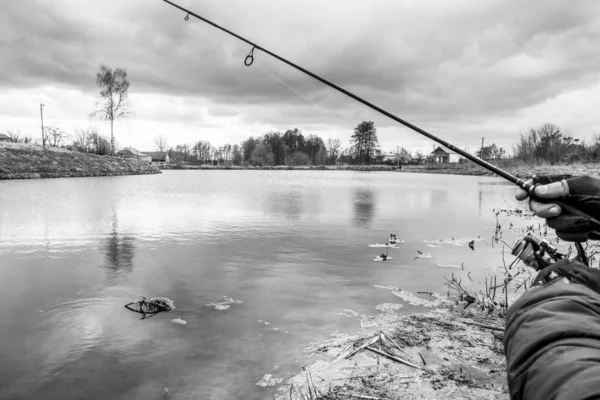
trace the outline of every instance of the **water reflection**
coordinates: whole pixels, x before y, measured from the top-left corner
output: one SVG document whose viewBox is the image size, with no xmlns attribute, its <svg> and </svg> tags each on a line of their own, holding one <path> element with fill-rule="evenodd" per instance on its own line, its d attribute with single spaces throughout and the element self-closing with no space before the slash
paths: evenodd
<svg viewBox="0 0 600 400">
<path fill-rule="evenodd" d="M 354 226 L 366 229 L 370 228 L 375 215 L 376 208 L 375 204 L 376 200 L 376 196 L 374 191 L 366 187 L 354 188 L 354 207 L 353 224 Z"/>
<path fill-rule="evenodd" d="M 135 254 L 135 236 L 120 235 L 118 227 L 118 220 L 116 211 L 113 208 L 113 214 L 112 229 L 104 244 L 105 262 L 105 266 L 108 272 L 108 277 L 111 282 L 115 283 L 124 275 L 131 273 L 133 270 L 133 262 Z"/>
<path fill-rule="evenodd" d="M 282 214 L 286 219 L 295 220 L 299 220 L 303 212 L 303 196 L 301 192 L 297 190 L 291 190 L 289 191 L 273 193 L 269 198 L 269 211 L 278 214 Z"/>
</svg>

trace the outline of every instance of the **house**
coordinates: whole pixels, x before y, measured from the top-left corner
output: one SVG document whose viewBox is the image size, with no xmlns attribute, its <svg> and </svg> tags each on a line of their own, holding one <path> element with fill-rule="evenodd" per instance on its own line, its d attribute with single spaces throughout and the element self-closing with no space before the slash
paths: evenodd
<svg viewBox="0 0 600 400">
<path fill-rule="evenodd" d="M 167 152 L 144 152 L 142 153 L 148 155 L 151 157 L 151 161 L 152 163 L 165 164 L 169 164 L 170 162 L 169 156 Z"/>
<path fill-rule="evenodd" d="M 457 153 L 451 150 L 444 146 L 438 146 L 431 154 L 434 160 L 434 163 L 458 163 L 462 157 Z"/>
<path fill-rule="evenodd" d="M 0 134 L 0 142 L 10 142 L 12 141 L 10 137 L 5 134 Z"/>
<path fill-rule="evenodd" d="M 124 148 L 116 154 L 117 156 L 125 158 L 134 158 L 142 162 L 152 163 L 152 159 L 150 155 L 145 154 L 131 147 L 127 147 L 125 148 Z"/>
</svg>

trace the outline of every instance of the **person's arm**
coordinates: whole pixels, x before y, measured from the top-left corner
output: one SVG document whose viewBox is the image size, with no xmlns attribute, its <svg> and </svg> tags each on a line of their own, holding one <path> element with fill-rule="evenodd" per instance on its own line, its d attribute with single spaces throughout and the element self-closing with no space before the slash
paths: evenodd
<svg viewBox="0 0 600 400">
<path fill-rule="evenodd" d="M 511 399 L 570 399 L 574 400 L 600 398 L 600 270 L 589 268 L 583 264 L 565 259 L 557 262 L 541 271 L 538 277 L 547 276 L 552 272 L 564 278 L 554 280 L 546 284 L 535 286 L 522 295 L 508 310 L 504 340 L 505 352 L 507 360 L 507 376 Z M 588 177 L 565 179 L 535 188 L 535 195 L 543 199 L 559 199 L 577 207 L 597 219 L 600 214 L 600 180 Z M 564 213 L 559 205 L 529 200 L 530 209 L 538 216 L 546 219 L 549 226 L 555 229 L 558 236 L 567 241 L 579 240 L 583 237 L 597 237 L 589 224 L 582 223 L 580 217 Z M 526 200 L 529 194 L 520 189 L 516 195 L 517 200 Z"/>
</svg>

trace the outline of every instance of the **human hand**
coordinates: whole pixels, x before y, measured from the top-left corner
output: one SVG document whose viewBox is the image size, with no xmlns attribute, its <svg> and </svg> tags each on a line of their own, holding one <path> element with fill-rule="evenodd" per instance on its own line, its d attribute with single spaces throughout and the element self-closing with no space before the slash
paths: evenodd
<svg viewBox="0 0 600 400">
<path fill-rule="evenodd" d="M 557 236 L 566 241 L 584 241 L 589 239 L 600 240 L 600 227 L 597 222 L 600 218 L 600 180 L 587 176 L 571 178 L 567 176 L 544 176 L 527 181 L 531 184 L 539 183 L 534 192 L 537 199 L 529 199 L 529 205 L 534 214 L 545 219 L 549 227 L 556 230 Z M 526 200 L 530 195 L 524 190 L 519 188 L 515 196 L 517 200 Z M 556 199 L 555 203 L 550 201 Z"/>
</svg>

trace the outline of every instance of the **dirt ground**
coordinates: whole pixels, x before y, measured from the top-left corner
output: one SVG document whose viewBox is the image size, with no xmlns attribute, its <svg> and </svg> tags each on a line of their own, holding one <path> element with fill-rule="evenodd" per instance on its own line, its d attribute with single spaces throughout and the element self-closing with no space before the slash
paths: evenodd
<svg viewBox="0 0 600 400">
<path fill-rule="evenodd" d="M 274 396 L 276 400 L 399 399 L 508 399 L 503 348 L 503 319 L 482 312 L 464 308 L 464 304 L 443 300 L 439 296 L 420 295 L 425 302 L 429 296 L 433 306 L 442 306 L 426 313 L 406 316 L 397 315 L 393 309 L 363 322 L 364 327 L 359 336 L 333 336 L 326 341 L 313 343 L 305 350 L 306 354 L 320 356 L 319 360 L 307 366 L 278 389 Z"/>
</svg>

